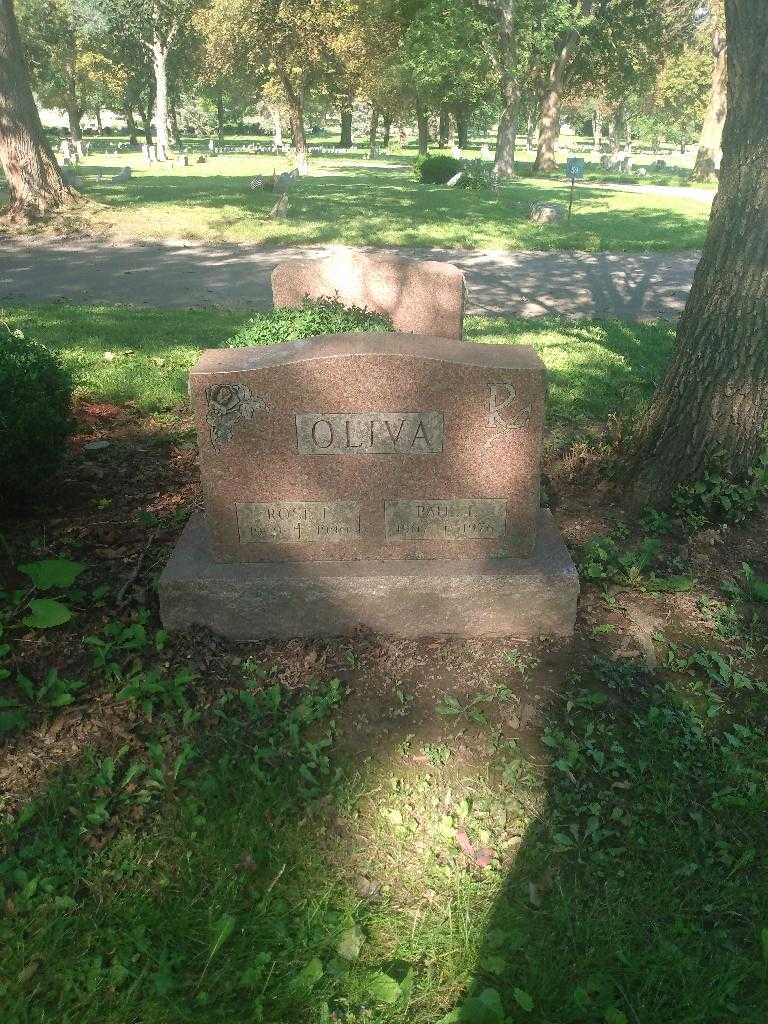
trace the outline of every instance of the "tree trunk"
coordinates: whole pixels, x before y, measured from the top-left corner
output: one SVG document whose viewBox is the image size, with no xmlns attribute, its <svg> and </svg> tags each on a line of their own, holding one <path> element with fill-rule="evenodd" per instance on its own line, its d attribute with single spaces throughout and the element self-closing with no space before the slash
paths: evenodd
<svg viewBox="0 0 768 1024">
<path fill-rule="evenodd" d="M 95 112 L 95 116 L 97 124 L 97 130 L 100 136 L 103 134 L 103 127 L 100 108 L 96 106 Z"/>
<path fill-rule="evenodd" d="M 221 88 L 218 88 L 216 94 L 217 122 L 217 133 L 219 145 L 223 146 L 224 138 L 224 127 L 225 117 L 223 95 Z"/>
<path fill-rule="evenodd" d="M 304 80 L 296 88 L 286 73 L 280 74 L 280 79 L 285 95 L 289 110 L 289 120 L 296 157 L 296 167 L 301 175 L 307 174 L 309 169 L 308 153 L 304 119 Z"/>
<path fill-rule="evenodd" d="M 495 7 L 498 36 L 498 67 L 500 79 L 502 110 L 498 125 L 494 167 L 494 172 L 498 178 L 510 178 L 515 176 L 515 154 L 518 108 L 520 97 L 520 91 L 517 79 L 515 25 L 515 2 L 509 2 Z"/>
<path fill-rule="evenodd" d="M 419 155 L 427 155 L 428 151 L 429 133 L 428 116 L 421 100 L 417 98 L 416 103 L 416 116 L 418 132 L 418 149 Z"/>
<path fill-rule="evenodd" d="M 149 145 L 153 145 L 152 111 L 154 100 L 151 100 L 146 110 L 141 110 L 142 124 L 142 128 L 146 144 Z"/>
<path fill-rule="evenodd" d="M 9 201 L 4 215 L 12 222 L 26 223 L 45 216 L 79 197 L 64 182 L 56 161 L 44 135 L 38 111 L 27 76 L 26 61 L 16 19 L 13 0 L 0 0 L 0 162 L 8 183 Z"/>
<path fill-rule="evenodd" d="M 768 49 L 768 7 L 763 0 L 726 0 L 728 102 L 723 138 L 723 163 L 704 249 L 677 333 L 677 344 L 671 364 L 640 427 L 632 465 L 638 502 L 667 500 L 677 485 L 697 480 L 711 464 L 732 475 L 744 474 L 753 464 L 765 445 L 764 432 L 768 416 L 768 155 L 768 77 L 765 73 L 765 54 Z"/>
<path fill-rule="evenodd" d="M 180 137 L 180 134 L 177 115 L 176 103 L 173 98 L 169 98 L 168 111 L 168 118 L 170 129 L 170 135 L 172 138 L 172 143 L 178 146 Z"/>
<path fill-rule="evenodd" d="M 168 123 L 167 66 L 168 49 L 166 42 L 157 35 L 154 36 L 152 47 L 153 67 L 155 79 L 155 126 L 157 146 L 157 160 L 166 160 L 166 152 L 169 146 Z"/>
<path fill-rule="evenodd" d="M 380 116 L 377 108 L 373 107 L 371 112 L 369 134 L 369 158 L 373 159 L 376 154 L 379 118 Z"/>
<path fill-rule="evenodd" d="M 276 149 L 282 149 L 283 145 L 283 139 L 281 118 L 279 108 L 275 105 L 270 105 L 268 109 L 273 123 L 273 144 Z"/>
<path fill-rule="evenodd" d="M 127 129 L 129 136 L 129 144 L 134 146 L 138 144 L 137 131 L 133 110 L 129 105 L 126 105 L 123 111 Z"/>
<path fill-rule="evenodd" d="M 450 113 L 446 104 L 442 104 L 439 113 L 439 132 L 438 143 L 441 148 L 446 148 L 448 144 L 450 135 Z"/>
<path fill-rule="evenodd" d="M 712 47 L 715 60 L 713 69 L 711 94 L 703 125 L 696 159 L 692 174 L 693 180 L 704 181 L 710 179 L 715 172 L 715 166 L 721 146 L 723 127 L 726 115 L 727 99 L 726 37 L 722 30 L 716 29 L 713 34 Z"/>
<path fill-rule="evenodd" d="M 533 116 L 529 114 L 527 118 L 526 147 L 529 151 L 535 149 L 535 122 Z"/>
<path fill-rule="evenodd" d="M 603 124 L 602 123 L 602 118 L 598 111 L 593 109 L 592 120 L 593 144 L 594 149 L 599 151 L 601 146 Z"/>
<path fill-rule="evenodd" d="M 81 112 L 74 100 L 67 104 L 67 113 L 69 124 L 70 135 L 73 141 L 78 142 L 82 140 L 81 125 L 80 126 L 81 116 Z"/>
<path fill-rule="evenodd" d="M 465 106 L 457 106 L 454 110 L 454 115 L 456 123 L 456 130 L 458 146 L 462 149 L 467 149 L 469 142 L 469 118 Z"/>
<path fill-rule="evenodd" d="M 564 72 L 578 38 L 577 31 L 571 31 L 560 44 L 554 60 L 551 64 L 541 100 L 539 119 L 539 135 L 537 153 L 533 167 L 534 172 L 547 173 L 557 170 L 556 149 L 560 126 L 560 112 L 563 90 Z"/>
<path fill-rule="evenodd" d="M 391 115 L 386 115 L 384 118 L 382 144 L 385 149 L 389 146 L 390 142 L 392 123 L 392 119 Z"/>
<path fill-rule="evenodd" d="M 345 97 L 342 102 L 341 111 L 341 123 L 339 145 L 345 148 L 350 148 L 352 143 L 353 112 L 352 107 L 353 97 Z"/>
</svg>

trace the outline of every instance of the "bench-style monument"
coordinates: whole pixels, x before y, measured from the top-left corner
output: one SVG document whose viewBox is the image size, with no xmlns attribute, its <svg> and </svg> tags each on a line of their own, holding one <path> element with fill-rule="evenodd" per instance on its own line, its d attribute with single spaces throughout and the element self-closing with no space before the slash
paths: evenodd
<svg viewBox="0 0 768 1024">
<path fill-rule="evenodd" d="M 328 336 L 262 348 L 205 351 L 190 375 L 190 392 L 196 418 L 205 509 L 190 520 L 160 581 L 161 614 L 166 628 L 179 630 L 200 624 L 235 640 L 349 633 L 360 627 L 396 635 L 508 636 L 521 639 L 572 633 L 578 593 L 576 570 L 548 511 L 538 507 L 546 370 L 534 350 L 526 346 L 470 344 L 448 338 L 411 334 L 357 334 Z"/>
</svg>

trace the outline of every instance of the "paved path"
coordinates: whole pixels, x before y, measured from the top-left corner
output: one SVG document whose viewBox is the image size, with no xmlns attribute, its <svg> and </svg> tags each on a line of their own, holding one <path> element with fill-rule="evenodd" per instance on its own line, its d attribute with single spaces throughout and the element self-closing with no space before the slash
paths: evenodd
<svg viewBox="0 0 768 1024">
<path fill-rule="evenodd" d="M 28 242 L 0 240 L 0 300 L 39 301 L 65 300 L 76 303 L 123 303 L 138 306 L 174 308 L 217 306 L 233 308 L 269 309 L 271 305 L 269 274 L 276 263 L 288 259 L 323 256 L 341 247 L 270 247 L 228 244 L 110 244 L 91 240 Z M 453 251 L 438 249 L 400 249 L 401 254 L 454 262 L 466 272 L 469 289 L 469 313 L 528 317 L 552 313 L 574 316 L 634 319 L 675 318 L 683 308 L 699 253 L 622 253 Z"/>
</svg>

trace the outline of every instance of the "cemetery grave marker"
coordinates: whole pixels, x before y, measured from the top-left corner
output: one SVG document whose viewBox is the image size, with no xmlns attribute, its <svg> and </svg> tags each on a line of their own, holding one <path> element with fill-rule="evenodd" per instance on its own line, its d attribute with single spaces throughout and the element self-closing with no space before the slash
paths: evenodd
<svg viewBox="0 0 768 1024">
<path fill-rule="evenodd" d="M 206 514 L 192 517 L 160 581 L 161 614 L 166 629 L 186 629 L 200 624 L 236 640 L 349 633 L 361 627 L 396 635 L 514 636 L 569 635 L 573 629 L 578 591 L 576 571 L 549 512 L 539 508 L 540 461 L 544 413 L 545 369 L 532 347 L 473 344 L 432 336 L 394 334 L 332 335 L 262 348 L 206 351 L 190 373 L 190 394 L 195 413 Z"/>
</svg>

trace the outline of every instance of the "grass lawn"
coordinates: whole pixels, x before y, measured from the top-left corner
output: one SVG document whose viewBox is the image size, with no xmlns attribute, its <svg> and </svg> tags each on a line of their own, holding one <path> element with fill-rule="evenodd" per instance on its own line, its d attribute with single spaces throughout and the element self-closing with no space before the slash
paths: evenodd
<svg viewBox="0 0 768 1024">
<path fill-rule="evenodd" d="M 58 627 L 37 630 L 24 621 L 30 576 L 0 592 L 0 1020 L 5 1024 L 609 1024 L 764 1024 L 768 995 L 767 519 L 713 530 L 695 506 L 632 519 L 585 487 L 562 491 L 555 514 L 579 562 L 583 593 L 574 642 L 400 641 L 365 634 L 344 640 L 232 644 L 204 633 L 169 637 L 160 630 L 154 588 L 182 523 L 199 500 L 195 455 L 184 420 L 184 373 L 201 347 L 218 344 L 241 326 L 245 315 L 216 311 L 167 312 L 58 305 L 5 308 L 8 323 L 56 347 L 79 377 L 78 440 L 58 486 L 41 507 L 0 523 L 5 563 L 67 557 L 83 566 L 77 579 L 41 594 L 67 603 L 73 618 Z M 603 322 L 475 320 L 468 327 L 474 340 L 534 343 L 550 369 L 549 422 L 553 432 L 605 431 L 608 417 L 636 412 L 670 355 L 671 327 Z M 82 450 L 88 435 L 110 440 L 106 449 Z"/>
<path fill-rule="evenodd" d="M 218 347 L 248 320 L 247 313 L 212 309 L 177 311 L 133 309 L 125 307 L 54 304 L 34 306 L 6 305 L 0 312 L 10 325 L 58 350 L 75 375 L 79 393 L 84 397 L 131 405 L 144 412 L 157 413 L 182 408 L 186 401 L 187 373 L 203 348 Z M 466 322 L 466 338 L 479 342 L 534 345 L 549 370 L 549 424 L 551 441 L 557 442 L 604 423 L 612 412 L 631 418 L 650 394 L 668 358 L 674 338 L 674 327 L 666 323 L 653 324 L 618 321 L 593 321 L 548 317 L 524 320 L 471 317 Z"/>
<path fill-rule="evenodd" d="M 291 167 L 288 158 L 259 155 L 223 155 L 186 168 L 146 167 L 140 155 L 91 155 L 78 169 L 92 203 L 66 214 L 53 225 L 57 232 L 94 234 L 120 240 L 190 239 L 258 243 L 314 244 L 335 242 L 353 245 L 446 247 L 467 249 L 684 250 L 702 246 L 709 215 L 709 204 L 684 197 L 607 191 L 583 186 L 578 190 L 572 220 L 559 225 L 536 226 L 527 220 L 532 201 L 568 202 L 568 186 L 562 177 L 523 177 L 497 191 L 474 191 L 417 184 L 412 175 L 413 155 L 397 155 L 373 161 L 359 156 L 313 157 L 310 175 L 299 181 L 291 192 L 289 214 L 282 220 L 267 219 L 276 197 L 249 187 L 253 176 Z M 123 165 L 133 166 L 134 175 L 127 184 L 113 185 L 108 179 Z"/>
</svg>

